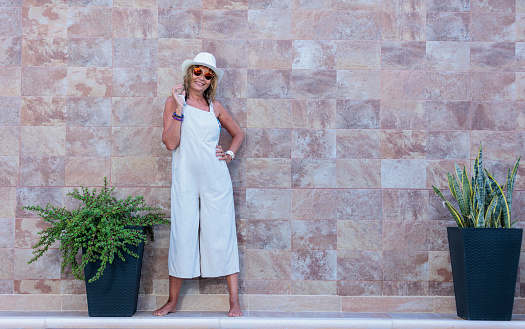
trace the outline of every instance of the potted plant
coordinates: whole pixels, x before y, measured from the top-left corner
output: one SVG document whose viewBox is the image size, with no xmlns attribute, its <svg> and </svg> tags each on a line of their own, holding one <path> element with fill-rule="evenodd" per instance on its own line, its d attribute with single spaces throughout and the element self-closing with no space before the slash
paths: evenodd
<svg viewBox="0 0 525 329">
<path fill-rule="evenodd" d="M 459 210 L 452 205 L 438 188 L 433 186 L 434 191 L 442 198 L 445 206 L 450 212 L 459 227 L 447 227 L 457 313 L 459 317 L 471 320 L 511 320 L 522 239 L 523 229 L 511 228 L 513 224 L 511 213 L 512 195 L 520 158 L 516 162 L 512 170 L 508 170 L 506 183 L 500 186 L 490 172 L 483 168 L 482 157 L 482 148 L 480 144 L 479 152 L 473 166 L 473 177 L 469 179 L 465 168 L 462 169 L 455 163 L 455 176 L 447 173 L 448 183 L 452 196 L 457 202 Z"/>
<path fill-rule="evenodd" d="M 23 207 L 34 212 L 51 226 L 39 232 L 40 239 L 34 246 L 33 257 L 28 263 L 36 262 L 54 243 L 59 240 L 62 259 L 61 269 L 63 273 L 69 267 L 77 279 L 85 279 L 89 316 L 131 316 L 136 312 L 143 251 L 146 241 L 146 229 L 152 242 L 154 238 L 152 224 L 169 224 L 160 208 L 148 206 L 142 196 L 130 197 L 118 200 L 113 194 L 114 188 L 109 188 L 107 178 L 104 178 L 104 187 L 97 191 L 82 187 L 67 194 L 80 202 L 78 208 L 73 210 L 48 204 L 44 207 L 37 205 Z M 82 254 L 80 262 L 76 257 L 82 249 Z"/>
</svg>

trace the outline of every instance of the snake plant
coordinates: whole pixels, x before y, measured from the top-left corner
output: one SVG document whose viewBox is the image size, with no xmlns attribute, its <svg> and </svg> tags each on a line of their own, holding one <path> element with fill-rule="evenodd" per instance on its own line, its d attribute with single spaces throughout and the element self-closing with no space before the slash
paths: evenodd
<svg viewBox="0 0 525 329">
<path fill-rule="evenodd" d="M 432 186 L 435 192 L 443 199 L 445 207 L 449 210 L 453 217 L 459 227 L 489 228 L 509 228 L 516 222 L 511 222 L 511 210 L 513 187 L 521 157 L 518 158 L 512 170 L 508 170 L 506 184 L 499 185 L 492 174 L 487 170 L 483 168 L 482 157 L 482 147 L 480 143 L 479 152 L 474 164 L 473 171 L 473 177 L 469 180 L 465 167 L 462 169 L 455 163 L 455 176 L 449 173 L 447 175 L 449 188 L 454 198 L 458 204 L 459 210 L 454 207 L 451 202 L 447 201 L 443 194 L 436 186 Z M 503 193 L 506 189 L 506 195 Z"/>
</svg>

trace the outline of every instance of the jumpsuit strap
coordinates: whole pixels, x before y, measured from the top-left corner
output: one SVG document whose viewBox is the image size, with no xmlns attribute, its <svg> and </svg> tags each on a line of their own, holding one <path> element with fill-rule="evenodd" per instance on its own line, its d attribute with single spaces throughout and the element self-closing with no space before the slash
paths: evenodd
<svg viewBox="0 0 525 329">
<path fill-rule="evenodd" d="M 213 113 L 214 114 L 213 102 L 210 100 L 209 103 L 210 113 Z"/>
</svg>

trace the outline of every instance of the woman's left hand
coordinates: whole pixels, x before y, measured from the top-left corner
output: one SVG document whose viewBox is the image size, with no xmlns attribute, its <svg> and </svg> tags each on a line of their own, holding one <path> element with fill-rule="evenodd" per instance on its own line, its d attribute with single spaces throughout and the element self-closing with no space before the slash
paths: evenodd
<svg viewBox="0 0 525 329">
<path fill-rule="evenodd" d="M 232 159 L 230 155 L 226 154 L 225 153 L 220 145 L 217 145 L 216 148 L 216 155 L 219 159 L 220 160 L 225 160 L 227 164 L 228 163 L 232 161 Z"/>
</svg>

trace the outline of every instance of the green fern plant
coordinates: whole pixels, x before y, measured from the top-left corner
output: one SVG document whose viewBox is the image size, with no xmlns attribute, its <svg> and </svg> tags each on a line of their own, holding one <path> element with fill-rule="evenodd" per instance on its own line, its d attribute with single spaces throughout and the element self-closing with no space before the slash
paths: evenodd
<svg viewBox="0 0 525 329">
<path fill-rule="evenodd" d="M 48 204 L 44 207 L 38 206 L 25 206 L 24 208 L 39 213 L 37 215 L 52 226 L 39 232 L 40 239 L 33 247 L 33 257 L 27 264 L 37 261 L 54 243 L 59 240 L 62 259 L 61 269 L 63 273 L 69 265 L 73 273 L 77 279 L 84 279 L 83 272 L 86 265 L 90 262 L 100 261 L 100 266 L 89 282 L 97 280 L 103 273 L 108 263 L 111 264 L 116 256 L 125 261 L 124 252 L 137 258 L 139 257 L 126 246 L 131 245 L 137 246 L 142 242 L 147 243 L 146 234 L 129 226 L 145 226 L 151 240 L 154 239 L 152 225 L 159 224 L 169 224 L 169 220 L 165 219 L 161 208 L 148 206 L 142 196 L 130 197 L 118 200 L 112 194 L 115 188 L 109 188 L 106 176 L 104 177 L 104 186 L 98 194 L 96 189 L 90 190 L 82 186 L 67 195 L 81 202 L 77 209 L 73 210 Z M 82 248 L 84 248 L 81 262 L 77 262 L 77 255 Z"/>
<path fill-rule="evenodd" d="M 458 202 L 459 210 L 454 207 L 437 187 L 433 185 L 433 190 L 443 199 L 445 207 L 449 210 L 453 217 L 459 227 L 489 228 L 510 228 L 516 222 L 511 222 L 511 208 L 514 183 L 521 157 L 518 158 L 512 170 L 508 170 L 506 184 L 499 185 L 492 174 L 487 170 L 483 168 L 482 157 L 482 147 L 480 143 L 479 152 L 474 164 L 473 171 L 473 177 L 469 180 L 465 167 L 462 169 L 455 163 L 455 169 L 456 177 L 447 172 L 448 185 L 453 197 Z M 506 195 L 503 193 L 506 189 Z"/>
</svg>

